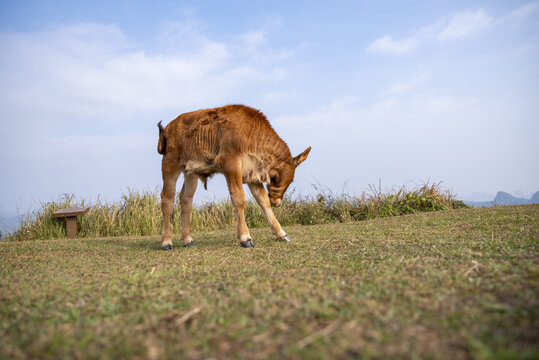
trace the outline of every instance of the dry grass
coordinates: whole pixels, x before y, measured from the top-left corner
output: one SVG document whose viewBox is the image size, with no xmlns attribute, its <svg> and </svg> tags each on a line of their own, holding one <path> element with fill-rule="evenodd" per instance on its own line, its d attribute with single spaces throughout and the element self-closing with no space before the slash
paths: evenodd
<svg viewBox="0 0 539 360">
<path fill-rule="evenodd" d="M 274 211 L 282 226 L 298 224 L 305 225 L 335 223 L 369 219 L 428 211 L 444 210 L 467 206 L 453 198 L 450 192 L 441 188 L 439 184 L 426 184 L 415 189 L 407 189 L 403 187 L 387 194 L 373 187 L 369 193 L 358 196 L 352 196 L 345 194 L 336 194 L 326 189 L 319 189 L 319 195 L 307 197 L 291 195 L 284 199 L 283 205 Z M 53 239 L 65 237 L 65 219 L 55 219 L 51 216 L 56 209 L 91 205 L 90 213 L 80 218 L 78 237 L 91 237 L 153 235 L 160 233 L 162 217 L 160 207 L 159 192 L 129 190 L 119 202 L 103 203 L 98 200 L 95 204 L 88 204 L 83 200 L 79 200 L 73 195 L 64 195 L 56 201 L 42 204 L 40 208 L 32 214 L 22 218 L 19 229 L 7 237 L 16 240 Z M 235 212 L 229 200 L 201 205 L 193 209 L 191 220 L 191 228 L 195 231 L 224 229 L 235 225 Z M 267 226 L 265 218 L 255 201 L 249 201 L 245 210 L 247 223 L 250 228 Z M 179 203 L 177 199 L 172 217 L 173 228 L 177 228 L 181 222 Z"/>
</svg>

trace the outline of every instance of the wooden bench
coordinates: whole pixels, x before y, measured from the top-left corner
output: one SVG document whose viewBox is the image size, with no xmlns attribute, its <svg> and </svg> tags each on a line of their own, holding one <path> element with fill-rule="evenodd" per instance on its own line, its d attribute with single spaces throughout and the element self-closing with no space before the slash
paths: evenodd
<svg viewBox="0 0 539 360">
<path fill-rule="evenodd" d="M 53 218 L 59 218 L 66 217 L 66 224 L 67 238 L 75 238 L 77 234 L 77 216 L 85 214 L 89 212 L 90 207 L 86 207 L 82 208 L 68 208 L 56 210 L 53 214 Z"/>
</svg>

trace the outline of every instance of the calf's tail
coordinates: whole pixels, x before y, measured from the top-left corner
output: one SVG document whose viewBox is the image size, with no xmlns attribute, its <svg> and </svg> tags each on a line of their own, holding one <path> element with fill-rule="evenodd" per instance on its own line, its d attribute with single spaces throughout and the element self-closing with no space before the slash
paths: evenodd
<svg viewBox="0 0 539 360">
<path fill-rule="evenodd" d="M 167 141 L 166 136 L 165 138 L 165 133 L 161 120 L 157 125 L 159 129 L 159 139 L 157 149 L 158 153 L 163 155 L 166 153 Z"/>
</svg>

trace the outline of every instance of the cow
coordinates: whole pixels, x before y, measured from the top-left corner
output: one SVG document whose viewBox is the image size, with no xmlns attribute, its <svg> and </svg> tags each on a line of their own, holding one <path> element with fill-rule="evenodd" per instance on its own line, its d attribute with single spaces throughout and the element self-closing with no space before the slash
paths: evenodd
<svg viewBox="0 0 539 360">
<path fill-rule="evenodd" d="M 293 180 L 296 167 L 306 159 L 311 149 L 310 147 L 297 156 L 292 158 L 288 145 L 278 136 L 263 113 L 253 108 L 241 105 L 229 105 L 222 107 L 195 111 L 182 114 L 163 128 L 162 123 L 158 122 L 159 136 L 157 151 L 162 155 L 162 168 L 163 188 L 161 194 L 161 207 L 163 218 L 162 241 L 161 245 L 163 250 L 173 250 L 170 223 L 176 188 L 176 183 L 180 173 L 184 173 L 184 181 L 180 194 L 181 220 L 181 236 L 185 248 L 195 245 L 190 232 L 190 215 L 193 197 L 199 179 L 207 190 L 207 179 L 218 172 L 225 176 L 232 203 L 235 209 L 238 236 L 241 246 L 246 248 L 255 247 L 244 218 L 246 202 L 243 184 L 247 184 L 253 196 L 264 213 L 273 233 L 278 239 L 289 242 L 291 238 L 283 231 L 271 208 L 280 206 L 285 192 Z"/>
</svg>

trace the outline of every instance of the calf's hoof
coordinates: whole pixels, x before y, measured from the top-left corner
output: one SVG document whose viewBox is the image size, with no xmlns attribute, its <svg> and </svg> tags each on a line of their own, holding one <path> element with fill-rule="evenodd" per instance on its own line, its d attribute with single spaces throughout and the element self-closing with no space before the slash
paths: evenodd
<svg viewBox="0 0 539 360">
<path fill-rule="evenodd" d="M 171 250 L 173 249 L 173 245 L 171 244 L 167 244 L 169 245 L 162 246 L 162 250 Z"/>
<path fill-rule="evenodd" d="M 245 248 L 251 248 L 255 246 L 254 242 L 251 239 L 243 242 L 240 242 L 240 245 Z"/>
<path fill-rule="evenodd" d="M 191 247 L 196 245 L 197 244 L 193 241 L 190 242 L 185 244 L 184 243 L 184 247 Z"/>
<path fill-rule="evenodd" d="M 289 235 L 286 235 L 282 237 L 278 239 L 278 240 L 286 242 L 291 242 L 291 239 L 287 236 Z"/>
</svg>

